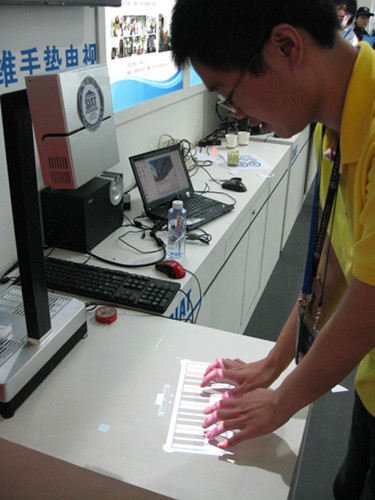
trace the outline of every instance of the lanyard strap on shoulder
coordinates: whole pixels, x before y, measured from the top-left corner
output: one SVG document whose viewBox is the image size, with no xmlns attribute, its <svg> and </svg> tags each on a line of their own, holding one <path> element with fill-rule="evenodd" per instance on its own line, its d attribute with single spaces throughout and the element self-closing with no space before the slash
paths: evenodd
<svg viewBox="0 0 375 500">
<path fill-rule="evenodd" d="M 325 129 L 323 126 L 322 135 L 322 139 L 320 148 L 318 169 L 315 183 L 313 204 L 308 251 L 306 262 L 304 279 L 302 289 L 302 294 L 307 294 L 311 293 L 312 283 L 317 271 L 323 247 L 331 212 L 333 206 L 339 183 L 340 161 L 340 143 L 338 142 L 333 165 L 325 204 L 320 224 L 318 229 L 317 211 L 319 200 L 319 184 L 322 156 L 323 138 Z"/>
</svg>

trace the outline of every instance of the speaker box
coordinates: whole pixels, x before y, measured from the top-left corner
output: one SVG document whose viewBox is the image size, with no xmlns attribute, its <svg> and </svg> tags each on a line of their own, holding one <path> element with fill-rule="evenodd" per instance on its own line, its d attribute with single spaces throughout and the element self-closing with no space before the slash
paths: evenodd
<svg viewBox="0 0 375 500">
<path fill-rule="evenodd" d="M 71 190 L 46 188 L 41 191 L 41 204 L 43 217 L 44 235 L 45 244 L 51 247 L 56 247 L 85 252 L 92 249 L 123 224 L 123 215 L 122 191 L 117 190 L 117 195 L 113 196 L 114 184 L 114 176 L 122 182 L 122 175 L 111 173 L 109 177 L 101 176 L 96 177 L 79 188 Z"/>
</svg>

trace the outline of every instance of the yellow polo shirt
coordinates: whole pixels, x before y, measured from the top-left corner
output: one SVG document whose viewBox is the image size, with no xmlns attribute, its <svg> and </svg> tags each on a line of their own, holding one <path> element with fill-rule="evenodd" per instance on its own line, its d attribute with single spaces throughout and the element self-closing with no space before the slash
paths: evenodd
<svg viewBox="0 0 375 500">
<path fill-rule="evenodd" d="M 365 41 L 357 45 L 360 49 L 349 84 L 345 100 L 341 128 L 341 171 L 339 192 L 334 222 L 334 230 L 332 236 L 332 242 L 344 273 L 348 282 L 351 274 L 364 283 L 375 286 L 375 51 Z M 358 368 L 355 382 L 357 391 L 363 403 L 371 414 L 375 416 L 375 348 L 363 358 Z M 325 168 L 327 162 L 322 162 L 322 184 L 328 185 L 327 177 L 332 167 Z M 323 148 L 324 152 L 328 148 L 331 137 L 328 130 Z M 374 308 L 369 314 L 375 314 L 375 303 Z M 319 128 L 316 132 L 316 140 L 319 132 Z"/>
</svg>

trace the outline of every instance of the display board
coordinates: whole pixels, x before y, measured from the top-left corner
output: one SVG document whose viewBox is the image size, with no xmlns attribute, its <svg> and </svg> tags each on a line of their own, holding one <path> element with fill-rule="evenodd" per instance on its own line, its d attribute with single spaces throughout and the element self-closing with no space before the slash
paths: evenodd
<svg viewBox="0 0 375 500">
<path fill-rule="evenodd" d="M 159 0 L 149 1 L 123 0 L 121 8 L 105 8 L 104 20 L 105 30 L 105 62 L 107 63 L 110 77 L 113 105 L 114 111 L 117 112 L 153 99 L 183 89 L 183 77 L 182 72 L 178 70 L 172 61 L 170 39 L 170 22 L 174 0 Z"/>
</svg>

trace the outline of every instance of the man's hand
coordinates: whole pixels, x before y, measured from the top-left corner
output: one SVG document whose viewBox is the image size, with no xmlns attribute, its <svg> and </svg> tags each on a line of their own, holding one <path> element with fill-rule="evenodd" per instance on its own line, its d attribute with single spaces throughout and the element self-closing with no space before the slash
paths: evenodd
<svg viewBox="0 0 375 500">
<path fill-rule="evenodd" d="M 251 363 L 247 363 L 238 359 L 233 360 L 229 359 L 218 358 L 208 366 L 200 387 L 206 387 L 212 382 L 224 382 L 236 386 L 227 393 L 231 396 L 239 396 L 244 394 L 257 388 L 267 388 L 275 380 L 274 372 L 268 368 L 267 360 L 265 359 Z"/>
<path fill-rule="evenodd" d="M 257 389 L 239 397 L 232 397 L 226 392 L 222 399 L 205 409 L 204 413 L 208 415 L 201 426 L 206 429 L 213 425 L 217 425 L 206 433 L 207 439 L 212 439 L 227 431 L 240 430 L 231 437 L 223 440 L 217 446 L 222 449 L 228 448 L 248 439 L 258 437 L 272 432 L 288 421 L 291 415 L 283 415 L 279 409 L 277 403 L 277 391 L 270 389 Z"/>
</svg>

